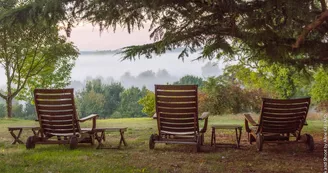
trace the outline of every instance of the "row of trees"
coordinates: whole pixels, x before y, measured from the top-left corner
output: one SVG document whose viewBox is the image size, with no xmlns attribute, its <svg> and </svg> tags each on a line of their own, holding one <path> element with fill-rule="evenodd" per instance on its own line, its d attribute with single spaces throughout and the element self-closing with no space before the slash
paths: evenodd
<svg viewBox="0 0 328 173">
<path fill-rule="evenodd" d="M 311 96 L 313 105 L 320 111 L 328 111 L 327 106 L 328 94 L 328 70 L 322 67 L 317 70 L 299 71 L 295 68 L 287 66 L 270 65 L 263 63 L 262 65 L 258 64 L 253 64 L 253 66 L 248 66 L 244 64 L 237 64 L 226 67 L 223 75 L 215 77 L 210 77 L 205 80 L 204 79 L 192 76 L 186 76 L 180 79 L 181 80 L 173 84 L 199 84 L 199 106 L 200 112 L 208 111 L 215 115 L 248 112 L 259 112 L 261 108 L 262 97 L 277 98 L 295 98 Z M 154 101 L 155 97 L 154 93 L 150 92 L 145 97 L 139 101 L 144 107 L 143 112 L 150 116 L 155 112 L 154 105 Z"/>
<path fill-rule="evenodd" d="M 312 96 L 312 102 L 321 110 L 327 111 L 326 107 L 328 98 L 328 71 L 321 67 L 319 71 L 308 71 L 298 72 L 292 68 L 283 67 L 274 65 L 270 66 L 266 65 L 254 67 L 246 67 L 239 64 L 226 67 L 223 75 L 215 77 L 210 77 L 206 79 L 190 75 L 185 76 L 172 84 L 185 85 L 190 85 L 195 84 L 199 86 L 199 112 L 208 111 L 217 115 L 230 113 L 253 112 L 257 112 L 261 110 L 261 97 L 286 98 L 292 98 L 308 96 Z M 121 118 L 151 116 L 155 113 L 155 97 L 154 92 L 143 87 L 141 89 L 137 87 L 125 88 L 119 83 L 115 83 L 108 84 L 102 83 L 101 79 L 92 79 L 86 83 L 85 87 L 76 93 L 76 103 L 80 117 L 83 117 L 93 113 L 98 113 L 101 118 Z M 18 118 L 25 118 L 32 119 L 36 118 L 34 106 L 30 100 L 26 105 L 19 104 L 16 100 L 13 106 L 13 115 Z M 0 102 L 0 118 L 6 115 L 4 102 Z"/>
<path fill-rule="evenodd" d="M 93 113 L 97 113 L 103 118 L 107 118 L 111 117 L 115 118 L 136 117 L 141 117 L 146 115 L 140 111 L 144 108 L 137 102 L 147 94 L 148 90 L 144 87 L 140 89 L 136 87 L 133 87 L 126 89 L 119 83 L 103 84 L 100 79 L 93 79 L 95 80 L 88 81 L 85 87 L 81 92 L 77 93 L 77 105 L 80 116 L 86 116 Z"/>
</svg>

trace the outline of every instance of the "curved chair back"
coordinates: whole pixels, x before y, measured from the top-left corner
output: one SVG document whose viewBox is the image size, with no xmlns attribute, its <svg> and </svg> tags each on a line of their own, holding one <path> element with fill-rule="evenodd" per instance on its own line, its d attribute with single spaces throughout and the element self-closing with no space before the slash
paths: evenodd
<svg viewBox="0 0 328 173">
<path fill-rule="evenodd" d="M 263 103 L 262 107 L 260 120 L 259 125 L 258 132 L 265 133 L 280 133 L 284 134 L 295 133 L 299 136 L 305 122 L 306 118 L 309 108 L 310 102 L 310 98 L 292 99 L 288 99 L 284 100 L 280 99 L 273 99 L 263 98 Z"/>
<path fill-rule="evenodd" d="M 193 136 L 199 133 L 198 116 L 198 99 L 197 92 L 198 88 L 197 85 L 155 85 L 155 90 L 156 110 L 159 135 L 160 137 L 167 134 L 170 135 L 189 135 Z"/>
<path fill-rule="evenodd" d="M 80 126 L 79 126 L 74 100 L 74 93 L 73 89 L 34 89 L 34 98 L 35 102 L 36 110 L 42 133 L 43 134 L 49 137 L 54 136 L 69 136 L 74 135 L 81 132 Z"/>
</svg>

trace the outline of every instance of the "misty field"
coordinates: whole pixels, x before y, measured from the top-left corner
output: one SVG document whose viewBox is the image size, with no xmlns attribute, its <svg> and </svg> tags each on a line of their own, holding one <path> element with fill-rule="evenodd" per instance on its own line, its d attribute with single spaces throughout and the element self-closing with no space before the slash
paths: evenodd
<svg viewBox="0 0 328 173">
<path fill-rule="evenodd" d="M 193 146 L 183 145 L 174 145 L 156 144 L 155 150 L 148 150 L 148 142 L 149 136 L 157 131 L 156 121 L 150 118 L 104 119 L 97 121 L 98 127 L 128 127 L 128 131 L 124 135 L 129 146 L 118 149 L 105 149 L 97 150 L 96 146 L 84 145 L 79 145 L 76 150 L 70 150 L 69 146 L 61 145 L 37 145 L 35 149 L 31 150 L 26 150 L 24 145 L 11 145 L 12 138 L 9 133 L 7 126 L 38 125 L 35 121 L 15 119 L 0 119 L 0 172 L 44 172 L 48 173 L 67 172 L 175 172 L 244 172 L 264 172 L 268 173 L 275 172 L 302 172 L 306 173 L 311 172 L 322 172 L 323 164 L 323 144 L 322 140 L 323 134 L 322 114 L 311 114 L 308 118 L 308 126 L 304 126 L 303 133 L 309 133 L 313 135 L 315 140 L 315 151 L 312 153 L 308 152 L 304 144 L 288 145 L 265 144 L 262 152 L 257 152 L 255 144 L 251 145 L 247 142 L 247 138 L 244 127 L 241 142 L 241 148 L 237 149 L 229 147 L 224 148 L 220 147 L 215 149 L 210 146 L 210 129 L 206 132 L 205 145 L 200 153 L 193 153 Z M 219 123 L 230 124 L 238 124 L 243 125 L 244 122 L 243 115 L 220 116 L 213 116 L 209 118 L 210 125 Z M 234 142 L 234 133 L 231 131 L 222 131 L 217 137 L 220 142 Z M 119 138 L 119 133 L 112 132 L 107 134 L 106 145 L 117 145 Z M 33 133 L 29 131 L 24 131 L 22 135 L 23 142 Z M 91 125 L 87 123 L 85 126 Z"/>
</svg>

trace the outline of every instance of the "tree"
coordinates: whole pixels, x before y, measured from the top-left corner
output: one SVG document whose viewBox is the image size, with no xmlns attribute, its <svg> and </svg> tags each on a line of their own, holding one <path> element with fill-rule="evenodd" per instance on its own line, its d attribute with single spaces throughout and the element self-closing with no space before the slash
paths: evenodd
<svg viewBox="0 0 328 173">
<path fill-rule="evenodd" d="M 260 89 L 271 95 L 271 97 L 285 98 L 301 97 L 305 95 L 309 95 L 309 91 L 312 79 L 311 74 L 307 71 L 299 71 L 295 68 L 276 64 L 271 65 L 264 62 L 260 62 L 251 66 L 244 64 L 239 63 L 238 65 L 233 65 L 225 68 L 225 73 L 231 75 L 239 82 L 245 87 L 249 89 Z"/>
<path fill-rule="evenodd" d="M 89 109 L 91 104 L 93 108 L 91 112 L 97 112 L 101 117 L 105 118 L 109 117 L 116 111 L 119 106 L 121 101 L 121 97 L 120 96 L 124 89 L 120 83 L 103 84 L 101 80 L 102 79 L 95 79 L 87 81 L 85 88 L 79 93 L 78 94 L 78 99 L 77 101 L 79 105 L 79 110 L 84 114 L 82 115 L 86 115 L 85 113 Z M 100 102 L 101 99 L 102 101 L 98 106 L 94 106 L 95 102 Z M 98 100 L 99 101 L 94 101 L 90 98 L 94 98 Z"/>
<path fill-rule="evenodd" d="M 49 26 L 46 21 L 39 17 L 36 17 L 33 22 L 29 21 L 24 25 L 14 23 L 11 25 L 0 25 L 0 64 L 4 69 L 7 82 L 5 91 L 0 92 L 0 97 L 6 100 L 7 111 L 7 115 L 10 119 L 12 116 L 12 100 L 27 86 L 32 89 L 35 86 L 39 86 L 46 83 L 48 87 L 55 87 L 54 83 L 58 83 L 67 81 L 67 76 L 69 76 L 70 72 L 69 68 L 62 69 L 62 67 L 66 67 L 71 66 L 78 53 L 75 47 L 70 43 L 66 42 L 66 39 L 58 34 L 58 27 L 54 25 Z M 8 1 L 0 1 L 2 5 L 0 9 L 0 16 L 6 14 L 12 10 L 13 10 L 24 6 L 13 0 Z M 69 65 L 63 65 L 66 61 Z M 66 70 L 64 72 L 60 70 Z"/>
<path fill-rule="evenodd" d="M 138 101 L 139 104 L 143 106 L 142 112 L 151 117 L 154 115 L 155 111 L 155 94 L 151 91 L 147 90 L 147 94 L 142 98 Z"/>
<path fill-rule="evenodd" d="M 109 117 L 111 115 L 117 110 L 119 106 L 121 101 L 121 97 L 120 96 L 121 94 L 124 90 L 123 86 L 119 83 L 112 83 L 112 84 L 104 86 L 104 95 L 105 99 L 104 108 L 105 115 Z"/>
<path fill-rule="evenodd" d="M 99 114 L 100 117 L 104 117 L 103 110 L 104 109 L 105 97 L 101 94 L 97 93 L 93 90 L 90 90 L 92 91 L 83 94 L 81 98 L 81 95 L 78 96 L 78 105 L 79 115 L 82 117 L 87 116 L 91 114 Z"/>
<path fill-rule="evenodd" d="M 197 86 L 201 88 L 203 84 L 203 79 L 199 77 L 191 75 L 187 75 L 179 79 L 179 81 L 172 83 L 175 85 L 199 85 Z"/>
<path fill-rule="evenodd" d="M 147 90 L 144 86 L 142 90 L 136 87 L 132 87 L 130 88 L 125 90 L 121 95 L 121 103 L 117 111 L 118 112 L 119 112 L 122 117 L 141 117 L 146 115 L 143 113 L 142 112 L 142 106 L 137 102 L 146 95 L 147 91 Z"/>
<path fill-rule="evenodd" d="M 254 112 L 259 112 L 261 105 L 261 98 L 266 95 L 261 90 L 251 89 L 251 90 L 243 88 L 233 77 L 226 74 L 216 77 L 209 77 L 204 83 L 203 92 L 205 93 L 200 93 L 199 97 L 199 101 L 201 104 L 200 110 L 208 111 L 214 114 L 220 114 L 231 113 L 235 114 L 237 113 L 253 111 Z"/>
<path fill-rule="evenodd" d="M 276 62 L 301 67 L 311 65 L 328 64 L 327 21 L 327 2 L 323 0 L 273 0 L 195 0 L 191 1 L 133 0 L 122 1 L 118 0 L 57 0 L 51 1 L 39 0 L 37 1 L 29 1 L 22 7 L 0 16 L 0 23 L 13 23 L 13 18 L 17 22 L 23 23 L 38 15 L 42 15 L 49 21 L 55 23 L 64 21 L 68 36 L 73 25 L 80 20 L 87 20 L 100 26 L 100 30 L 111 28 L 115 30 L 117 26 L 124 26 L 130 32 L 144 27 L 145 23 L 151 23 L 149 30 L 151 31 L 150 37 L 155 41 L 149 44 L 130 46 L 123 49 L 124 59 L 133 59 L 141 55 L 151 58 L 153 53 L 160 54 L 178 47 L 184 47 L 178 58 L 184 58 L 190 53 L 194 53 L 197 49 L 201 49 L 200 58 L 220 58 L 227 57 L 232 59 L 240 52 L 247 52 L 248 56 L 241 57 L 253 61 L 264 60 L 270 63 Z"/>
<path fill-rule="evenodd" d="M 323 68 L 320 68 L 314 75 L 314 80 L 315 82 L 313 84 L 310 92 L 311 92 L 312 99 L 317 103 L 324 101 L 328 101 L 328 70 Z"/>
</svg>

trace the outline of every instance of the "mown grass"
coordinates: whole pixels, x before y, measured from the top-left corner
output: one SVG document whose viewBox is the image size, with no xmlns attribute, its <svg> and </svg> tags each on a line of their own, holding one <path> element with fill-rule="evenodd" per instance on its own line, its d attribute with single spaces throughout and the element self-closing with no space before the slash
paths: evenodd
<svg viewBox="0 0 328 173">
<path fill-rule="evenodd" d="M 148 140 L 150 135 L 157 132 L 156 121 L 149 118 L 125 119 L 113 119 L 99 120 L 97 123 L 99 127 L 129 127 L 125 135 L 128 146 L 121 149 L 107 149 L 97 150 L 96 146 L 84 145 L 79 145 L 78 149 L 74 150 L 70 150 L 68 146 L 62 145 L 37 145 L 35 149 L 31 150 L 26 150 L 24 145 L 11 145 L 12 138 L 7 130 L 7 126 L 33 125 L 38 125 L 37 122 L 25 120 L 11 119 L 0 119 L 0 172 L 45 172 L 49 173 L 66 172 L 170 172 L 268 172 L 322 172 L 323 164 L 323 144 L 322 140 L 323 134 L 323 124 L 321 119 L 322 115 L 317 115 L 313 114 L 308 117 L 308 125 L 303 129 L 303 133 L 309 133 L 313 135 L 315 139 L 316 147 L 314 152 L 310 153 L 306 151 L 305 145 L 301 144 L 291 145 L 264 145 L 264 152 L 256 152 L 256 146 L 247 143 L 247 138 L 244 128 L 240 149 L 230 148 L 221 148 L 213 149 L 210 145 L 210 127 L 206 134 L 205 145 L 200 153 L 193 153 L 193 147 L 184 145 L 173 145 L 157 144 L 154 150 L 148 150 Z M 243 125 L 244 120 L 242 115 L 231 115 L 227 116 L 214 116 L 210 117 L 210 124 L 238 124 Z M 230 131 L 222 131 L 219 136 L 219 140 L 225 142 L 234 142 L 233 133 Z M 118 133 L 111 133 L 107 134 L 107 145 L 115 145 L 119 142 L 119 137 Z M 32 132 L 24 131 L 21 138 L 25 140 L 28 136 L 32 135 Z M 83 125 L 89 126 L 90 122 Z"/>
</svg>

